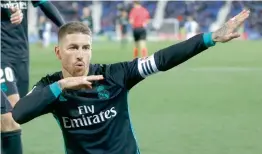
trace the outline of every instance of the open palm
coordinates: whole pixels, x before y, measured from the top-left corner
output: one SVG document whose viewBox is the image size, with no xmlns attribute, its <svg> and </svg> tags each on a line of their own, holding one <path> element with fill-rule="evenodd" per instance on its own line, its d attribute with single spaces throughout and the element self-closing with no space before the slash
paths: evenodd
<svg viewBox="0 0 262 154">
<path fill-rule="evenodd" d="M 250 15 L 250 11 L 248 10 L 243 10 L 243 11 L 239 13 L 239 14 L 232 18 L 228 21 L 220 28 L 214 32 L 213 31 L 212 37 L 213 41 L 218 42 L 227 42 L 231 40 L 240 36 L 236 31 L 244 22 L 249 16 Z"/>
</svg>

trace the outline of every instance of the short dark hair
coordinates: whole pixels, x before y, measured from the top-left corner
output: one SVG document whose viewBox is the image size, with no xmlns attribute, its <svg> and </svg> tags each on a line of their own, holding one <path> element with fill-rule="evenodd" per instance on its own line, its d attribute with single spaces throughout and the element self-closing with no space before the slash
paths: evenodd
<svg viewBox="0 0 262 154">
<path fill-rule="evenodd" d="M 58 41 L 62 39 L 65 35 L 70 34 L 80 33 L 89 35 L 90 37 L 92 34 L 92 33 L 89 27 L 83 23 L 78 21 L 75 21 L 67 23 L 59 28 L 58 35 Z"/>
</svg>

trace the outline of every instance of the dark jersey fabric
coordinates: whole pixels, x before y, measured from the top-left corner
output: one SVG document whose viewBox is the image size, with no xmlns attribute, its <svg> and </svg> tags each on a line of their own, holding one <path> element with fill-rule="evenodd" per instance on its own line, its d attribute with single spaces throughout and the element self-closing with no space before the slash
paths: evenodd
<svg viewBox="0 0 262 154">
<path fill-rule="evenodd" d="M 2 90 L 1 91 L 1 114 L 4 114 L 10 112 L 12 109 L 12 107 L 8 99 L 8 98 Z"/>
<path fill-rule="evenodd" d="M 88 75 L 104 75 L 104 80 L 93 82 L 93 89 L 69 90 L 60 91 L 57 81 L 63 78 L 60 71 L 42 78 L 34 87 L 32 91 L 26 96 L 20 99 L 14 108 L 12 114 L 15 121 L 21 124 L 25 123 L 37 117 L 50 112 L 55 118 L 60 126 L 64 137 L 66 150 L 67 154 L 137 154 L 139 151 L 132 129 L 128 109 L 128 92 L 138 83 L 147 77 L 155 73 L 168 70 L 184 62 L 190 58 L 207 49 L 205 37 L 202 33 L 186 41 L 170 46 L 161 50 L 146 58 L 134 59 L 133 61 L 104 65 L 95 64 L 90 66 L 90 70 Z"/>
<path fill-rule="evenodd" d="M 22 1 L 18 0 L 16 1 L 1 1 L 1 61 L 4 62 L 14 62 L 12 63 L 19 61 L 28 61 L 29 56 L 28 37 L 28 17 L 27 15 L 29 3 L 28 1 Z M 17 7 L 22 10 L 23 14 L 23 19 L 21 23 L 22 24 L 16 25 L 11 23 L 10 20 L 11 13 L 9 9 L 13 7 Z M 33 6 L 37 6 L 44 1 L 32 1 Z"/>
<path fill-rule="evenodd" d="M 60 96 L 53 100 L 51 104 L 44 109 L 43 113 L 52 113 L 60 126 L 64 137 L 66 150 L 68 154 L 134 154 L 138 153 L 138 149 L 135 138 L 132 131 L 132 128 L 129 116 L 127 98 L 128 100 L 128 92 L 131 87 L 143 79 L 138 73 L 137 66 L 137 61 L 126 63 L 121 63 L 109 65 L 90 65 L 90 70 L 89 75 L 103 75 L 105 79 L 101 81 L 93 83 L 93 89 L 77 90 L 67 90 L 60 94 Z M 42 79 L 36 86 L 32 93 L 36 92 L 37 90 L 45 87 L 63 78 L 61 72 L 57 72 Z M 44 95 L 38 95 L 39 100 L 48 97 L 54 97 L 50 90 Z M 127 78 L 134 76 L 132 81 Z"/>
</svg>

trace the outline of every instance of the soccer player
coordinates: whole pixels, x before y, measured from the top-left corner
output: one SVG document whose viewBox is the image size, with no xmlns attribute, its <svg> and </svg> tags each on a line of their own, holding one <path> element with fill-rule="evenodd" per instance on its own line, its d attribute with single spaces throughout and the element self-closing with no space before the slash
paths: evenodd
<svg viewBox="0 0 262 154">
<path fill-rule="evenodd" d="M 38 25 L 39 39 L 42 46 L 42 47 L 46 47 L 45 48 L 49 46 L 50 44 L 52 24 L 47 20 L 46 21 L 46 17 L 44 16 L 40 16 Z"/>
<path fill-rule="evenodd" d="M 19 130 L 15 130 L 17 131 L 7 132 L 1 133 L 1 154 L 21 154 L 22 152 L 22 146 L 20 137 L 16 137 L 19 136 L 20 136 L 21 132 Z M 1 115 L 8 116 L 12 117 L 11 113 L 12 109 L 11 103 L 9 101 L 7 97 L 3 91 L 1 89 Z M 1 119 L 1 128 L 4 127 L 5 127 L 6 123 L 8 123 L 11 121 L 4 121 L 7 119 L 3 118 L 5 119 Z M 13 123 L 11 122 L 12 125 L 17 125 L 19 124 Z"/>
<path fill-rule="evenodd" d="M 7 96 L 5 94 L 2 90 L 3 89 L 7 88 L 2 86 L 2 83 L 1 85 L 1 153 L 6 154 L 21 154 L 22 152 L 22 148 L 21 139 L 20 137 L 21 133 L 19 129 L 18 130 L 19 126 L 13 119 L 11 113 L 12 108 L 11 104 L 8 100 Z M 20 24 L 22 22 L 23 18 L 23 14 L 21 10 L 17 8 L 10 8 L 10 23 L 16 25 Z M 5 80 L 2 78 L 3 74 L 4 73 L 2 69 L 0 69 L 1 73 L 1 83 Z M 4 71 L 8 72 L 8 69 Z M 10 75 L 9 78 L 10 80 Z"/>
<path fill-rule="evenodd" d="M 141 5 L 139 1 L 134 1 L 134 5 L 130 12 L 129 17 L 129 21 L 132 26 L 133 30 L 133 38 L 134 36 L 135 47 L 133 53 L 134 58 L 137 58 L 140 51 L 142 53 L 142 57 L 146 57 L 148 55 L 147 51 L 146 42 L 146 36 L 147 36 L 146 32 L 146 28 L 149 21 L 150 17 L 148 10 Z"/>
<path fill-rule="evenodd" d="M 121 36 L 121 43 L 122 47 L 126 47 L 125 46 L 127 42 L 127 35 L 129 22 L 128 19 L 128 15 L 127 11 L 123 8 L 120 9 L 120 14 L 117 20 L 116 27 L 118 31 L 119 29 Z"/>
<path fill-rule="evenodd" d="M 88 7 L 84 7 L 82 11 L 83 13 L 82 17 L 80 19 L 83 23 L 87 25 L 91 30 L 92 32 L 93 30 L 93 19 L 91 15 L 90 10 Z"/>
<path fill-rule="evenodd" d="M 27 11 L 29 3 L 28 1 L 20 1 L 1 1 L 1 67 L 0 71 L 1 77 L 1 88 L 8 98 L 13 107 L 20 97 L 27 95 L 29 84 L 29 58 L 28 35 L 28 26 Z M 11 114 L 1 114 L 1 133 L 2 137 L 10 137 L 10 142 L 13 142 L 12 138 L 16 138 L 21 141 L 20 136 L 20 126 L 13 121 Z M 39 6 L 46 16 L 50 18 L 58 27 L 65 23 L 54 5 L 50 2 L 41 0 L 43 1 L 32 1 L 32 3 L 35 7 Z M 23 14 L 23 19 L 17 25 L 18 18 L 14 19 L 12 10 L 21 10 L 17 13 Z M 18 150 L 14 148 L 20 148 L 22 154 L 22 145 L 18 145 L 15 147 L 9 147 L 9 149 Z M 13 145 L 15 144 L 7 143 L 4 145 Z M 21 142 L 17 142 L 17 144 L 21 144 Z M 16 152 L 11 154 L 17 154 Z"/>
<path fill-rule="evenodd" d="M 188 16 L 187 21 L 186 23 L 185 21 L 185 26 L 184 26 L 186 30 L 186 38 L 188 39 L 196 35 L 197 35 L 198 31 L 199 31 L 199 27 L 198 23 L 194 20 L 192 16 Z"/>
<path fill-rule="evenodd" d="M 54 47 L 57 58 L 61 61 L 61 71 L 55 73 L 44 77 L 36 84 L 28 95 L 20 99 L 13 110 L 13 117 L 18 123 L 23 124 L 35 118 L 48 113 L 52 113 L 60 126 L 65 140 L 66 154 L 136 154 L 140 152 L 134 136 L 129 116 L 127 99 L 129 91 L 137 84 L 149 76 L 160 71 L 166 71 L 184 62 L 212 46 L 217 42 L 226 42 L 240 36 L 235 31 L 240 24 L 242 24 L 249 15 L 249 11 L 243 11 L 231 21 L 227 23 L 220 29 L 212 33 L 206 33 L 197 35 L 188 40 L 168 47 L 160 50 L 147 58 L 138 58 L 128 62 L 122 62 L 111 64 L 90 64 L 92 52 L 92 38 L 90 29 L 80 22 L 73 22 L 66 24 L 59 29 L 58 36 L 58 46 Z"/>
</svg>

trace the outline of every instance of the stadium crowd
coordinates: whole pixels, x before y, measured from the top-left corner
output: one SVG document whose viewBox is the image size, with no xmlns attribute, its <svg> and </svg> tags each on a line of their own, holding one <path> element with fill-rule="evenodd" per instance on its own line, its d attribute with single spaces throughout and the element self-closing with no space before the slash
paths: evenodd
<svg viewBox="0 0 262 154">
<path fill-rule="evenodd" d="M 199 24 L 201 32 L 207 32 L 211 23 L 215 21 L 217 17 L 217 13 L 222 6 L 227 2 L 223 1 L 214 1 L 210 2 L 198 1 L 168 1 L 164 11 L 164 18 L 177 18 L 180 22 L 181 27 L 183 26 L 187 15 L 192 15 Z M 261 2 L 255 1 L 248 1 L 244 2 L 238 1 L 232 1 L 232 4 L 230 12 L 228 15 L 228 17 L 235 15 L 245 7 L 249 8 L 252 12 L 252 16 L 248 20 L 245 25 L 245 31 L 251 36 L 262 37 L 262 18 L 258 18 L 262 16 L 262 6 Z M 117 18 L 119 7 L 124 7 L 128 11 L 130 11 L 131 2 L 115 1 L 102 1 L 102 7 L 101 28 L 100 33 L 111 31 L 115 31 L 116 18 Z M 64 2 L 54 1 L 54 3 L 64 16 L 65 20 L 70 21 L 75 20 L 79 20 L 81 17 L 83 12 L 83 8 L 92 6 L 93 2 L 91 1 L 68 1 Z M 151 18 L 153 18 L 155 14 L 158 1 L 141 1 L 143 6 L 148 9 Z M 39 15 L 43 14 L 39 10 Z"/>
</svg>

